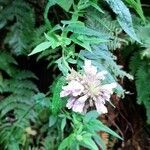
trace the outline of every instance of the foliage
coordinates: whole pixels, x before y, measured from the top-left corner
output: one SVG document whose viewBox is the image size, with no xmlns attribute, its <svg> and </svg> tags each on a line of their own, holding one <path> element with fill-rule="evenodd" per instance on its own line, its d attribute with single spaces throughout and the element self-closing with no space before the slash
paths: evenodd
<svg viewBox="0 0 150 150">
<path fill-rule="evenodd" d="M 93 150 L 97 150 L 100 148 L 104 150 L 108 148 L 99 134 L 101 132 L 106 132 L 116 138 L 123 140 L 116 132 L 112 130 L 100 120 L 98 113 L 91 108 L 87 114 L 81 114 L 73 112 L 66 108 L 67 98 L 61 98 L 60 94 L 62 90 L 67 83 L 68 74 L 74 69 L 78 72 L 82 72 L 83 66 L 83 62 L 87 59 L 91 60 L 92 64 L 100 71 L 107 71 L 106 79 L 104 84 L 117 83 L 114 95 L 121 98 L 125 96 L 126 89 L 123 88 L 123 79 L 126 78 L 133 80 L 132 74 L 135 78 L 135 81 L 138 103 L 145 106 L 147 112 L 148 124 L 150 121 L 149 113 L 150 109 L 150 95 L 148 83 L 150 79 L 149 60 L 150 59 L 149 18 L 145 17 L 142 9 L 140 0 L 105 0 L 101 1 L 95 0 L 46 0 L 39 2 L 32 0 L 24 1 L 26 0 L 0 0 L 0 31 L 2 35 L 0 42 L 1 49 L 5 49 L 0 51 L 0 148 L 11 150 L 28 149 L 60 150 L 69 149 L 78 150 L 83 147 Z M 35 60 L 39 61 L 48 62 L 47 68 L 50 68 L 50 77 L 52 81 L 50 87 L 45 94 L 38 90 L 36 83 L 38 79 L 32 71 L 21 69 L 20 65 L 17 60 L 22 58 L 22 54 L 32 64 Z M 126 60 L 130 60 L 129 66 L 132 75 L 126 72 L 124 67 L 120 60 L 123 56 Z M 132 15 L 127 5 L 132 7 L 140 17 L 140 19 Z M 44 12 L 41 12 L 41 7 L 45 8 Z M 41 22 L 36 18 L 40 17 L 42 21 Z M 118 51 L 122 57 L 117 55 Z M 40 72 L 40 68 L 35 69 Z M 43 2 L 43 6 L 40 5 Z"/>
<path fill-rule="evenodd" d="M 6 26 L 8 26 L 9 31 L 5 39 L 5 44 L 8 44 L 11 49 L 12 49 L 13 53 L 17 54 L 17 55 L 21 54 L 25 54 L 29 52 L 30 51 L 26 51 L 30 48 L 29 45 L 32 40 L 32 32 L 34 29 L 34 24 L 35 20 L 34 18 L 34 14 L 32 10 L 29 6 L 28 4 L 21 0 L 22 1 L 18 0 L 12 1 L 8 0 L 4 2 L 2 0 L 2 8 L 0 12 L 1 13 L 0 20 L 1 28 L 3 28 Z M 11 22 L 11 25 L 8 24 L 8 21 Z"/>
<path fill-rule="evenodd" d="M 132 8 L 136 11 L 143 21 L 145 23 L 146 20 L 142 9 L 141 2 L 140 0 L 125 0 L 125 2 L 126 2 L 132 7 L 134 7 Z"/>
<path fill-rule="evenodd" d="M 33 109 L 34 105 L 33 96 L 38 90 L 36 86 L 31 80 L 32 78 L 36 79 L 36 77 L 32 72 L 28 71 L 21 71 L 16 68 L 16 62 L 14 58 L 8 54 L 3 52 L 0 55 L 1 64 L 0 69 L 4 70 L 1 74 L 0 89 L 1 95 L 0 116 L 1 123 L 0 126 L 0 145 L 4 143 L 4 149 L 15 149 L 19 149 L 19 145 L 21 144 L 22 140 L 22 136 L 25 135 L 25 128 L 29 126 L 30 124 L 30 120 L 35 120 L 33 119 L 37 116 Z M 8 73 L 8 78 L 5 78 L 4 75 L 5 71 L 4 67 L 7 67 L 6 73 Z"/>
<path fill-rule="evenodd" d="M 147 122 L 150 123 L 150 118 L 149 114 L 150 102 L 149 84 L 146 83 L 149 83 L 150 72 L 149 67 L 150 49 L 149 51 L 150 37 L 149 39 L 150 31 L 149 33 L 150 26 L 149 19 L 145 20 L 147 21 L 147 24 L 142 26 L 139 26 L 139 21 L 140 20 L 136 19 L 136 29 L 139 37 L 143 43 L 142 46 L 138 47 L 134 53 L 134 54 L 131 58 L 130 64 L 130 68 L 132 73 L 135 77 L 135 80 L 137 92 L 137 99 L 138 104 L 142 104 L 145 106 L 147 115 Z"/>
<path fill-rule="evenodd" d="M 77 114 L 73 114 L 71 118 L 68 119 L 71 119 L 73 126 L 73 131 L 68 137 L 63 140 L 58 149 L 58 150 L 62 150 L 66 148 L 75 149 L 79 149 L 79 145 L 89 148 L 92 150 L 98 150 L 98 146 L 99 147 L 102 149 L 106 149 L 106 148 L 103 141 L 97 134 L 97 132 L 103 131 L 108 132 L 108 133 L 121 139 L 118 135 L 107 127 L 100 121 L 96 119 L 99 115 L 97 112 L 93 111 L 90 112 L 89 112 L 84 116 L 78 116 Z"/>
</svg>

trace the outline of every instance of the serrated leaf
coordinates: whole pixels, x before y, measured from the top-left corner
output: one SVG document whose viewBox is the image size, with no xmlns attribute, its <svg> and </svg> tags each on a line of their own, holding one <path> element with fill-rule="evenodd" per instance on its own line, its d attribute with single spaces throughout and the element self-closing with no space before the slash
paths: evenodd
<svg viewBox="0 0 150 150">
<path fill-rule="evenodd" d="M 89 42 L 91 44 L 97 44 L 104 43 L 108 42 L 108 39 L 99 38 L 95 37 L 91 37 L 83 35 L 79 35 L 77 38 L 78 40 L 83 41 Z"/>
<path fill-rule="evenodd" d="M 29 55 L 30 56 L 37 53 L 41 52 L 47 49 L 51 46 L 51 43 L 46 41 L 47 42 L 44 42 L 36 46 L 33 50 Z"/>
<path fill-rule="evenodd" d="M 104 39 L 108 39 L 110 37 L 108 35 L 97 31 L 87 27 L 81 24 L 77 23 L 72 23 L 68 25 L 69 26 L 65 28 L 67 29 L 65 30 L 70 31 L 74 33 L 85 35 L 92 36 L 100 37 Z"/>
<path fill-rule="evenodd" d="M 110 6 L 114 12 L 117 16 L 117 19 L 120 25 L 123 29 L 130 37 L 136 41 L 140 42 L 136 35 L 133 27 L 131 15 L 129 10 L 124 3 L 120 0 L 105 0 Z"/>
<path fill-rule="evenodd" d="M 49 35 L 45 33 L 44 34 L 46 38 L 51 44 L 52 49 L 54 49 L 60 46 L 61 43 L 59 42 L 58 37 L 60 40 L 60 36 L 53 34 L 49 34 Z"/>
</svg>

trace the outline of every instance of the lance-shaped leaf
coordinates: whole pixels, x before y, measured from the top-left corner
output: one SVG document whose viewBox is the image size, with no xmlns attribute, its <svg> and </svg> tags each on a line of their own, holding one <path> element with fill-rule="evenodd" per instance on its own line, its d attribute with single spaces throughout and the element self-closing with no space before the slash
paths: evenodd
<svg viewBox="0 0 150 150">
<path fill-rule="evenodd" d="M 132 18 L 129 10 L 124 3 L 120 0 L 105 0 L 110 6 L 116 15 L 117 15 L 117 19 L 120 25 L 123 29 L 130 37 L 136 41 L 140 42 L 135 33 L 132 22 Z"/>
</svg>

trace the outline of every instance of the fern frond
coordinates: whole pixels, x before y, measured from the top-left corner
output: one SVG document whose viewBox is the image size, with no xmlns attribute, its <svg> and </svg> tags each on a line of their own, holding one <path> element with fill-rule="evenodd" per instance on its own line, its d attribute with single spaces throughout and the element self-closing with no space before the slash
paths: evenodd
<svg viewBox="0 0 150 150">
<path fill-rule="evenodd" d="M 97 28 L 96 29 L 96 30 L 102 33 L 103 33 L 107 34 L 110 38 L 109 42 L 107 42 L 107 45 L 110 50 L 114 50 L 119 49 L 123 46 L 128 44 L 127 40 L 124 40 L 126 39 L 122 37 L 123 35 L 122 29 L 121 28 L 116 20 L 113 20 L 107 12 L 105 12 L 105 15 L 103 15 L 95 10 L 91 9 L 93 10 L 88 10 L 87 13 L 86 17 L 87 19 L 86 24 L 93 29 Z"/>
<path fill-rule="evenodd" d="M 17 55 L 30 53 L 28 52 L 31 52 L 26 50 L 30 50 L 30 48 L 29 46 L 32 40 L 34 28 L 35 23 L 35 19 L 33 11 L 25 1 L 21 0 L 15 0 L 13 1 L 7 1 L 9 2 L 5 5 L 2 5 L 3 9 L 0 12 L 1 13 L 0 18 L 0 23 L 6 22 L 4 23 L 7 24 L 8 20 L 11 20 L 13 23 L 11 27 L 10 25 L 10 31 L 7 35 L 5 39 L 5 44 L 8 44 L 12 51 L 12 52 L 16 54 Z"/>
<path fill-rule="evenodd" d="M 5 52 L 0 52 L 0 69 L 4 71 L 10 76 L 12 76 L 14 74 L 15 70 L 15 67 L 14 69 L 13 65 L 17 65 L 17 63 L 15 59 L 9 54 Z"/>
<path fill-rule="evenodd" d="M 25 70 L 20 70 L 22 71 L 18 71 L 18 74 L 17 72 L 15 76 L 13 77 L 18 80 L 29 79 L 38 79 L 35 75 L 35 74 L 30 71 Z"/>
<path fill-rule="evenodd" d="M 140 59 L 141 61 L 141 57 L 139 52 L 138 52 L 134 53 L 134 54 L 131 58 L 130 62 L 129 67 L 131 71 L 132 75 L 135 75 L 141 64 Z"/>
<path fill-rule="evenodd" d="M 147 118 L 147 122 L 150 123 L 150 115 L 149 111 L 150 105 L 150 94 L 149 90 L 150 88 L 150 84 L 146 84 L 149 83 L 150 83 L 150 72 L 149 65 L 145 64 L 144 64 L 140 65 L 140 66 L 136 74 L 136 86 L 138 99 L 138 103 L 140 104 L 144 104 L 145 108 L 146 108 Z"/>
<path fill-rule="evenodd" d="M 1 73 L 2 79 L 0 82 L 0 89 L 2 97 L 0 101 L 0 123 L 0 135 L 0 146 L 4 149 L 11 150 L 13 145 L 15 149 L 20 149 L 20 144 L 22 144 L 22 137 L 27 135 L 25 131 L 26 127 L 30 127 L 30 121 L 35 122 L 35 121 L 38 117 L 38 112 L 35 111 L 35 107 L 36 103 L 33 97 L 38 91 L 38 89 L 36 85 L 30 80 L 33 79 L 37 79 L 37 78 L 32 72 L 28 71 L 20 71 L 20 70 L 16 68 L 15 64 L 17 64 L 15 60 L 12 56 L 4 53 L 0 53 L 0 58 L 2 57 L 2 59 L 0 59 L 2 67 L 0 67 L 4 71 L 8 72 L 9 77 L 6 80 Z M 7 71 L 8 69 L 13 71 L 13 75 L 12 72 Z M 6 68 L 3 67 L 8 67 Z"/>
<path fill-rule="evenodd" d="M 57 59 L 58 60 L 59 59 L 61 55 L 60 54 L 59 49 L 55 48 L 57 49 L 48 49 L 39 54 L 38 58 L 37 56 L 37 61 L 43 58 L 46 58 L 44 59 L 48 60 L 49 63 L 48 64 L 47 68 L 50 68 L 53 64 L 55 69 L 56 63 L 55 65 Z"/>
<path fill-rule="evenodd" d="M 131 72 L 135 77 L 135 81 L 137 93 L 137 103 L 140 104 L 144 105 L 144 106 L 146 109 L 147 118 L 147 122 L 150 123 L 150 117 L 149 113 L 150 103 L 150 94 L 149 90 L 150 88 L 150 84 L 147 83 L 150 83 L 150 69 L 149 60 L 147 59 L 143 59 L 143 61 L 141 55 L 140 51 L 137 52 L 135 52 L 131 59 L 130 63 L 129 67 L 130 65 Z"/>
</svg>

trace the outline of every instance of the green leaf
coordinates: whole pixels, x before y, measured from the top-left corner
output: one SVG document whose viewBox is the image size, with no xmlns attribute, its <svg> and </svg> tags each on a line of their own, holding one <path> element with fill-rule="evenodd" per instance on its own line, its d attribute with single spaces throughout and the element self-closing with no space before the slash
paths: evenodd
<svg viewBox="0 0 150 150">
<path fill-rule="evenodd" d="M 103 131 L 108 133 L 122 140 L 123 140 L 119 135 L 105 125 L 101 122 L 100 123 L 100 131 Z"/>
<path fill-rule="evenodd" d="M 67 29 L 65 30 L 70 31 L 74 33 L 85 35 L 92 36 L 100 37 L 104 39 L 108 39 L 110 37 L 108 35 L 94 30 L 87 27 L 82 24 L 78 23 L 72 23 L 68 25 L 69 26 L 65 28 Z"/>
<path fill-rule="evenodd" d="M 102 150 L 106 150 L 106 146 L 104 142 L 101 137 L 97 134 L 93 136 L 94 141 L 100 146 Z"/>
<path fill-rule="evenodd" d="M 66 125 L 66 118 L 63 118 L 61 124 L 61 131 L 63 132 L 64 129 Z"/>
<path fill-rule="evenodd" d="M 90 2 L 89 1 L 90 5 L 100 12 L 103 13 L 105 12 L 95 3 L 91 1 Z"/>
<path fill-rule="evenodd" d="M 51 44 L 52 49 L 54 49 L 60 46 L 61 43 L 59 42 L 58 38 L 60 38 L 60 36 L 53 34 L 48 34 L 44 33 L 44 34 L 46 38 Z"/>
<path fill-rule="evenodd" d="M 56 0 L 57 4 L 61 7 L 66 11 L 68 12 L 74 1 L 75 0 Z"/>
<path fill-rule="evenodd" d="M 37 53 L 41 52 L 47 49 L 51 46 L 51 43 L 46 41 L 47 42 L 44 42 L 36 46 L 33 50 L 29 55 L 30 56 Z"/>
<path fill-rule="evenodd" d="M 133 0 L 124 0 L 132 7 L 133 7 L 138 14 L 140 16 L 144 23 L 146 22 L 146 20 L 143 12 L 142 7 L 140 0 L 135 0 L 137 1 Z"/>
<path fill-rule="evenodd" d="M 85 41 L 81 41 L 77 39 L 78 37 L 78 35 L 73 34 L 70 38 L 72 41 L 82 47 L 91 52 L 92 51 L 90 45 L 90 43 Z"/>
<path fill-rule="evenodd" d="M 58 148 L 58 150 L 64 150 L 69 147 L 71 147 L 72 143 L 76 141 L 75 140 L 74 134 L 72 134 L 70 135 L 62 141 Z"/>
<path fill-rule="evenodd" d="M 89 148 L 91 149 L 89 150 L 98 150 L 98 148 L 96 144 L 92 139 L 90 134 L 86 133 L 88 134 L 83 135 L 83 141 L 82 141 L 85 146 Z"/>
<path fill-rule="evenodd" d="M 57 114 L 59 112 L 63 105 L 63 101 L 60 97 L 60 93 L 62 89 L 63 84 L 64 86 L 65 81 L 64 77 L 59 77 L 57 80 L 57 81 L 54 86 L 53 90 L 52 105 L 52 112 L 53 114 Z"/>
<path fill-rule="evenodd" d="M 65 59 L 64 61 L 65 58 L 62 57 L 60 58 L 55 62 L 59 65 L 58 66 L 59 70 L 64 74 L 62 75 L 67 75 L 69 70 L 68 69 L 68 63 Z"/>
<path fill-rule="evenodd" d="M 49 1 L 46 6 L 45 8 L 44 17 L 46 23 L 51 29 L 51 24 L 48 18 L 48 16 L 49 8 L 53 6 L 54 4 L 55 6 L 56 1 L 54 0 L 49 0 Z"/>
<path fill-rule="evenodd" d="M 110 6 L 115 13 L 116 13 L 117 17 L 117 19 L 120 25 L 127 34 L 136 41 L 140 42 L 136 35 L 133 27 L 131 15 L 128 8 L 126 6 L 121 0 L 105 0 Z"/>
<path fill-rule="evenodd" d="M 98 118 L 99 114 L 97 111 L 94 110 L 89 112 L 85 115 L 84 120 L 87 122 L 91 121 L 90 120 Z"/>
<path fill-rule="evenodd" d="M 57 121 L 57 117 L 53 115 L 52 114 L 49 118 L 49 127 L 53 126 L 56 122 Z"/>
<path fill-rule="evenodd" d="M 91 44 L 96 44 L 105 43 L 109 41 L 106 39 L 95 37 L 91 37 L 84 35 L 79 35 L 77 38 L 78 40 L 83 41 L 89 42 Z"/>
</svg>

